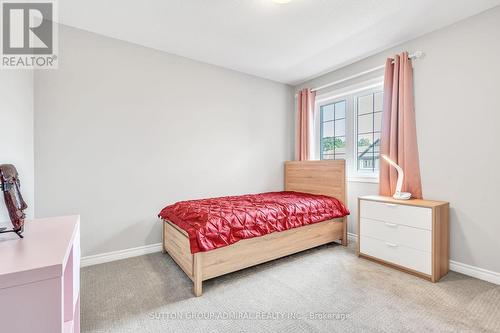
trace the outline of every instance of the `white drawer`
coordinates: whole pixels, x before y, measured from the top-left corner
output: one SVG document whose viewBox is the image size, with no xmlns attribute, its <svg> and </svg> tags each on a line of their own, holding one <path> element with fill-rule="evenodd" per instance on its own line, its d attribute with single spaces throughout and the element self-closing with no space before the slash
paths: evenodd
<svg viewBox="0 0 500 333">
<path fill-rule="evenodd" d="M 364 218 L 360 218 L 360 231 L 361 235 L 370 237 L 391 243 L 400 244 L 407 247 L 430 253 L 432 252 L 432 234 L 430 230 L 421 229 L 393 223 L 387 222 Z"/>
<path fill-rule="evenodd" d="M 360 217 L 378 220 L 403 225 L 430 230 L 432 230 L 432 208 L 427 208 L 396 204 L 364 200 L 360 200 Z"/>
<path fill-rule="evenodd" d="M 431 275 L 431 253 L 420 251 L 396 244 L 379 240 L 370 237 L 362 236 L 360 238 L 360 253 L 368 255 L 395 264 L 429 275 Z"/>
</svg>

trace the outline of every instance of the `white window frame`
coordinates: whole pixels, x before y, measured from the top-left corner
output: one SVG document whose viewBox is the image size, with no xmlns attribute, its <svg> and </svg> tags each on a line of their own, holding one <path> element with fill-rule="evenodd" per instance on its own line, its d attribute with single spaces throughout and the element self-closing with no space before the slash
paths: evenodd
<svg viewBox="0 0 500 333">
<path fill-rule="evenodd" d="M 313 144 L 314 159 L 319 160 L 321 155 L 320 150 L 320 125 L 320 110 L 321 106 L 341 101 L 347 98 L 346 102 L 346 107 L 345 122 L 346 126 L 345 130 L 346 144 L 346 165 L 347 181 L 352 182 L 379 183 L 379 172 L 359 172 L 357 166 L 357 120 L 357 106 L 354 99 L 346 97 L 357 97 L 383 90 L 383 77 L 378 77 L 373 79 L 357 84 L 316 95 L 315 109 L 314 130 L 314 146 Z"/>
</svg>

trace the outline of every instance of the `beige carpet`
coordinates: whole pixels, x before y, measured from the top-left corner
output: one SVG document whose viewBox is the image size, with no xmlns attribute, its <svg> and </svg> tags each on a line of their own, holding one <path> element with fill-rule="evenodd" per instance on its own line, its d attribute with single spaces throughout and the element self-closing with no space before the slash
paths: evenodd
<svg viewBox="0 0 500 333">
<path fill-rule="evenodd" d="M 255 267 L 204 282 L 204 295 L 198 298 L 192 296 L 192 283 L 168 256 L 160 253 L 89 267 L 82 269 L 81 294 L 82 332 L 118 332 L 122 333 L 159 332 L 376 332 L 500 332 L 500 286 L 451 272 L 437 285 L 356 257 L 353 249 L 331 244 Z"/>
</svg>

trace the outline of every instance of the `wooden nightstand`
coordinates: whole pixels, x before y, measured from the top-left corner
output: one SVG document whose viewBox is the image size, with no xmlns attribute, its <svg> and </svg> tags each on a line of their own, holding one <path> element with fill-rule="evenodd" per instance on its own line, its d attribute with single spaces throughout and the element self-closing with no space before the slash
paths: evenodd
<svg viewBox="0 0 500 333">
<path fill-rule="evenodd" d="M 437 282 L 449 272 L 449 203 L 440 201 L 420 200 L 415 199 L 409 200 L 396 200 L 389 197 L 373 196 L 358 197 L 358 256 L 372 260 L 427 279 L 433 282 Z"/>
</svg>

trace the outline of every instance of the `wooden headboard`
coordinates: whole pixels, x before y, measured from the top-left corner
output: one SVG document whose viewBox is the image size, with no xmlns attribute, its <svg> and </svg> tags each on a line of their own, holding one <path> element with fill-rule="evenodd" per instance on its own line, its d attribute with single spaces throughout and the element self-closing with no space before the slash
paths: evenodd
<svg viewBox="0 0 500 333">
<path fill-rule="evenodd" d="M 323 160 L 321 161 L 289 161 L 285 162 L 285 190 L 332 196 L 340 200 L 347 205 L 346 199 L 346 187 L 345 164 L 345 160 Z"/>
</svg>

